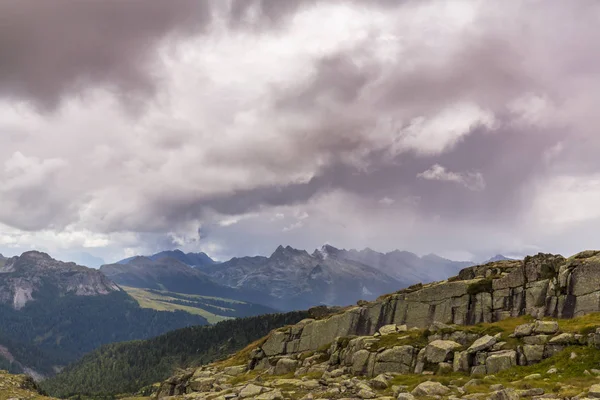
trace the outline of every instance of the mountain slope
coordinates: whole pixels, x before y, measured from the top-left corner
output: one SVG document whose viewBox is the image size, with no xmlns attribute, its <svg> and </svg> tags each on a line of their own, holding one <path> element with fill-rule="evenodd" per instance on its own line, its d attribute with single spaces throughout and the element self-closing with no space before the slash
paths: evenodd
<svg viewBox="0 0 600 400">
<path fill-rule="evenodd" d="M 331 305 L 345 305 L 353 303 L 360 299 L 373 299 L 382 294 L 402 288 L 403 283 L 376 269 L 361 263 L 339 257 L 335 252 L 316 252 L 311 255 L 303 250 L 297 250 L 290 247 L 279 246 L 269 258 L 261 257 L 250 257 L 236 258 L 223 263 L 201 269 L 221 284 L 242 289 L 248 289 L 266 293 L 278 299 L 278 304 L 287 309 L 300 309 L 320 304 Z"/>
<path fill-rule="evenodd" d="M 200 270 L 192 267 L 174 258 L 166 257 L 155 260 L 147 257 L 138 256 L 123 264 L 115 264 L 105 265 L 100 268 L 101 272 L 117 284 L 130 287 L 166 291 L 183 294 L 188 294 L 217 297 L 264 305 L 271 308 L 270 312 L 275 311 L 276 300 L 264 293 L 244 288 L 239 289 L 225 286 L 216 282 L 209 276 Z"/>
<path fill-rule="evenodd" d="M 187 326 L 207 323 L 205 318 L 182 312 L 161 312 L 142 308 L 128 295 L 99 271 L 55 260 L 46 254 L 38 252 L 27 252 L 20 256 L 5 260 L 0 271 L 0 343 L 15 359 L 12 367 L 21 370 L 30 368 L 43 375 L 51 375 L 55 368 L 73 361 L 102 344 L 118 341 L 147 338 L 158 335 L 170 330 Z"/>
<path fill-rule="evenodd" d="M 194 327 L 177 330 L 149 340 L 120 343 L 107 345 L 85 356 L 78 362 L 68 367 L 58 375 L 41 383 L 43 389 L 55 396 L 65 397 L 77 394 L 95 396 L 138 391 L 141 388 L 167 378 L 177 368 L 203 364 L 225 356 L 242 348 L 267 334 L 274 329 L 296 323 L 311 315 L 306 311 L 300 311 L 283 314 L 274 314 L 224 321 L 212 326 Z"/>
</svg>

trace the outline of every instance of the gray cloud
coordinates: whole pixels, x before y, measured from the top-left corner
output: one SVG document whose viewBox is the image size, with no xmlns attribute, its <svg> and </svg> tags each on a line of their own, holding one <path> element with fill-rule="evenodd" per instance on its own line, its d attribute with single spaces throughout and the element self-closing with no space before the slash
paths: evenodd
<svg viewBox="0 0 600 400">
<path fill-rule="evenodd" d="M 596 3 L 389 1 L 234 1 L 228 9 L 225 2 L 183 1 L 171 4 L 160 2 L 70 2 L 55 0 L 40 6 L 29 1 L 1 3 L 0 14 L 12 16 L 0 28 L 0 160 L 22 160 L 0 166 L 0 223 L 8 227 L 0 243 L 34 243 L 38 236 L 64 231 L 77 246 L 135 251 L 165 247 L 211 248 L 215 254 L 228 255 L 267 251 L 281 242 L 309 248 L 326 241 L 343 246 L 400 247 L 421 251 L 461 251 L 476 254 L 501 251 L 564 250 L 556 243 L 562 229 L 570 232 L 582 217 L 560 207 L 561 197 L 592 210 L 600 166 L 597 160 L 600 139 L 595 131 L 600 119 L 595 109 L 600 99 L 600 49 L 594 16 L 599 7 Z M 133 115 L 124 111 L 123 98 L 142 98 L 145 106 Z"/>
<path fill-rule="evenodd" d="M 157 77 L 152 72 L 152 57 L 158 43 L 169 35 L 189 35 L 204 27 L 210 18 L 207 1 L 183 0 L 170 3 L 155 0 L 99 1 L 74 2 L 66 0 L 53 0 L 46 2 L 31 0 L 9 0 L 0 3 L 0 13 L 2 20 L 0 27 L 0 95 L 9 96 L 31 100 L 44 107 L 56 106 L 63 96 L 77 93 L 91 85 L 108 85 L 127 96 L 132 92 L 146 95 L 154 90 Z"/>
</svg>

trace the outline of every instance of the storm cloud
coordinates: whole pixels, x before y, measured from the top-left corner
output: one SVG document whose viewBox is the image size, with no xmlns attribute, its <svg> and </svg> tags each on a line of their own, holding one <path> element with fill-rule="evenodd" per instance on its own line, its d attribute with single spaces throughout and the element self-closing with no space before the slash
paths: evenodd
<svg viewBox="0 0 600 400">
<path fill-rule="evenodd" d="M 7 1 L 0 3 L 0 252 L 11 253 L 34 247 L 65 254 L 83 250 L 108 259 L 173 247 L 205 251 L 218 258 L 250 254 L 266 254 L 280 244 L 312 249 L 326 242 L 343 247 L 370 247 L 380 250 L 402 249 L 465 258 L 481 258 L 498 252 L 519 255 L 540 251 L 569 253 L 596 246 L 591 231 L 600 218 L 596 203 L 600 196 L 600 135 L 596 132 L 600 122 L 600 35 L 597 30 L 600 7 L 596 2 L 485 1 L 207 1 L 44 1 Z"/>
</svg>

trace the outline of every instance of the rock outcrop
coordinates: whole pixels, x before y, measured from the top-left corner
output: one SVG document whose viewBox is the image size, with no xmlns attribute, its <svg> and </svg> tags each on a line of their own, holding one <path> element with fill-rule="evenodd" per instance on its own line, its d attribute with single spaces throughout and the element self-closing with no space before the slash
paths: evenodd
<svg viewBox="0 0 600 400">
<path fill-rule="evenodd" d="M 215 365 L 189 370 L 161 384 L 157 397 L 161 399 L 170 396 L 184 395 L 188 398 L 217 398 L 221 395 L 231 399 L 248 398 L 260 399 L 275 398 L 283 399 L 296 398 L 298 393 L 319 393 L 319 398 L 384 398 L 392 391 L 397 399 L 412 400 L 416 397 L 435 396 L 445 398 L 465 394 L 472 387 L 482 386 L 484 381 L 511 368 L 511 376 L 519 375 L 512 369 L 538 363 L 566 349 L 571 352 L 577 347 L 595 352 L 600 346 L 600 327 L 596 332 L 586 335 L 567 332 L 561 333 L 556 321 L 536 321 L 516 327 L 515 332 L 477 333 L 467 327 L 433 325 L 430 329 L 391 333 L 386 335 L 339 338 L 327 348 L 288 356 L 269 356 L 259 347 L 250 352 L 246 364 L 222 367 Z M 449 373 L 469 379 L 461 388 L 456 385 L 446 386 L 437 381 L 423 380 L 408 392 L 406 387 L 392 386 L 399 375 L 443 376 Z M 505 389 L 501 384 L 489 385 L 489 399 L 514 399 L 542 395 L 544 390 L 526 385 L 526 390 Z M 549 368 L 545 374 L 522 375 L 522 381 L 542 381 L 549 375 L 563 373 L 556 368 Z M 600 391 L 599 386 L 592 386 L 588 392 L 593 396 Z M 518 338 L 515 333 L 530 332 Z M 600 372 L 592 369 L 588 374 Z M 463 399 L 476 399 L 464 395 Z"/>
<path fill-rule="evenodd" d="M 586 251 L 568 259 L 558 255 L 544 254 L 528 257 L 523 260 L 504 260 L 464 269 L 456 276 L 445 281 L 424 285 L 416 285 L 371 302 L 348 308 L 338 314 L 322 320 L 304 320 L 288 331 L 276 332 L 269 337 L 263 348 L 267 356 L 294 354 L 317 349 L 334 341 L 336 337 L 374 335 L 384 325 L 405 325 L 409 328 L 425 328 L 435 323 L 466 325 L 497 321 L 512 317 L 527 315 L 537 318 L 546 317 L 570 318 L 600 310 L 600 251 Z"/>
</svg>

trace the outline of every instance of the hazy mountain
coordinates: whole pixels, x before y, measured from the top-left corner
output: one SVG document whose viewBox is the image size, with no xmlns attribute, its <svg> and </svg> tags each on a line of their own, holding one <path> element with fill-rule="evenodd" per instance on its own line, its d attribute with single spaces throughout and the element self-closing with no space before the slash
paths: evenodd
<svg viewBox="0 0 600 400">
<path fill-rule="evenodd" d="M 516 260 L 513 258 L 505 257 L 504 255 L 500 254 L 499 254 L 492 257 L 483 262 L 484 264 L 486 263 L 499 261 L 508 260 Z"/>
<path fill-rule="evenodd" d="M 98 270 L 55 260 L 45 253 L 30 251 L 20 256 L 0 259 L 0 345 L 4 359 L 9 361 L 13 368 L 31 371 L 32 376 L 53 374 L 54 368 L 72 361 L 103 344 L 119 341 L 149 338 L 177 328 L 208 323 L 203 317 L 182 312 L 162 312 L 141 308 L 136 301 Z"/>
<path fill-rule="evenodd" d="M 234 288 L 215 282 L 210 276 L 198 269 L 186 264 L 175 258 L 163 257 L 153 259 L 149 257 L 138 256 L 121 263 L 104 265 L 100 268 L 101 272 L 119 285 L 158 290 L 165 290 L 170 292 L 211 296 L 260 304 L 271 307 L 276 306 L 276 300 L 263 292 L 259 292 L 245 288 Z"/>
<path fill-rule="evenodd" d="M 164 251 L 145 257 L 155 261 L 165 258 L 175 259 L 187 265 L 195 267 L 199 267 L 216 264 L 217 262 L 210 258 L 207 254 L 203 252 L 195 253 L 185 253 L 177 248 L 176 250 L 172 250 Z M 136 256 L 128 258 L 119 261 L 115 264 L 127 264 L 139 256 Z"/>
<path fill-rule="evenodd" d="M 381 271 L 409 285 L 420 282 L 428 282 L 445 279 L 456 274 L 463 268 L 474 265 L 472 262 L 453 261 L 431 254 L 422 257 L 410 252 L 397 250 L 386 253 L 381 253 L 368 248 L 359 251 L 354 249 L 350 250 L 336 249 L 331 246 L 326 245 L 322 249 L 330 249 L 326 251 L 335 251 L 338 256 L 342 258 L 359 262 L 368 265 Z"/>
<path fill-rule="evenodd" d="M 242 289 L 250 289 L 268 294 L 278 299 L 278 304 L 287 309 L 307 307 L 319 304 L 334 305 L 345 305 L 354 303 L 360 299 L 373 299 L 382 294 L 407 286 L 406 282 L 400 281 L 371 266 L 339 256 L 334 248 L 325 248 L 321 251 L 315 251 L 312 255 L 305 251 L 288 247 L 279 246 L 270 257 L 246 257 L 238 258 L 201 269 L 221 284 Z"/>
</svg>

